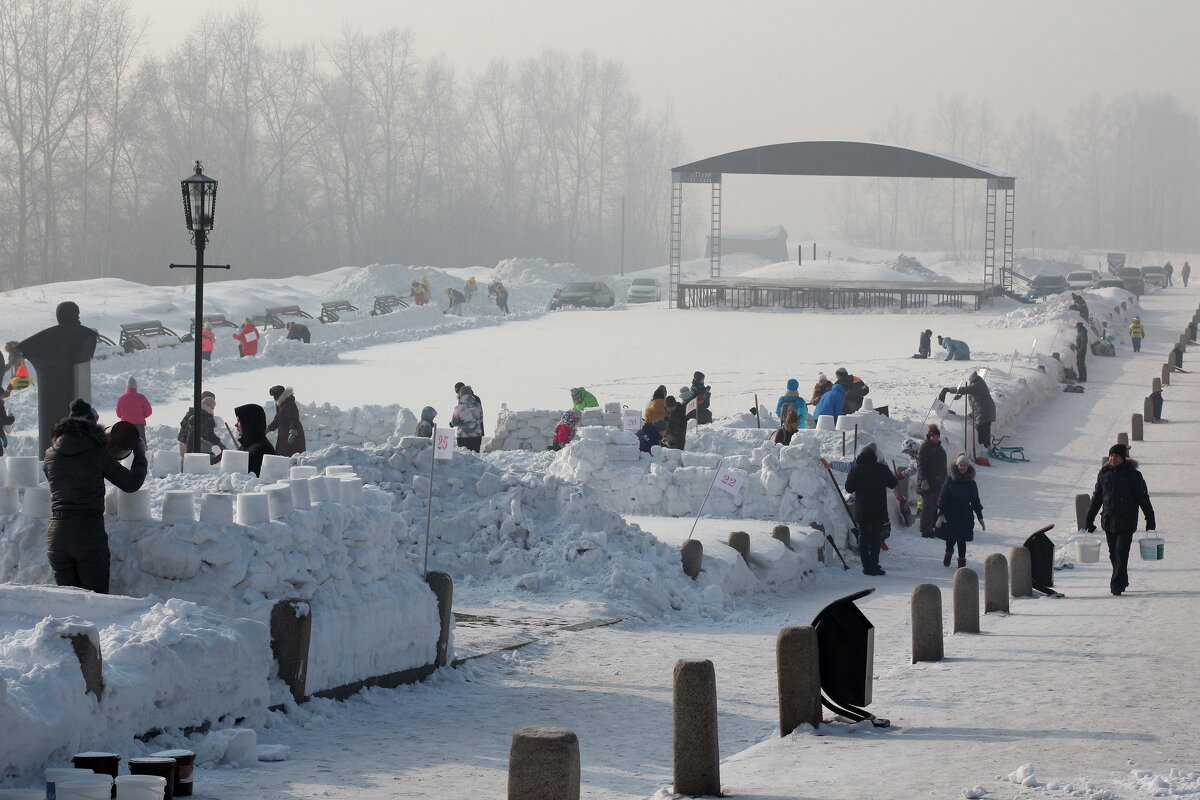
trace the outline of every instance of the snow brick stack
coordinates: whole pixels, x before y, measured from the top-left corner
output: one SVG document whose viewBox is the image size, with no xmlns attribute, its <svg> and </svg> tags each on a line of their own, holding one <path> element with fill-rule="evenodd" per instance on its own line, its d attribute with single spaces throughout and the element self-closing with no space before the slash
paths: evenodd
<svg viewBox="0 0 1200 800">
<path fill-rule="evenodd" d="M 397 404 L 387 405 L 368 405 L 344 410 L 326 403 L 321 405 L 298 403 L 309 449 L 314 450 L 331 445 L 361 446 L 367 444 L 381 444 L 396 436 L 412 435 L 418 419 L 410 410 Z M 268 420 L 272 418 L 273 408 L 267 407 Z"/>
<path fill-rule="evenodd" d="M 538 410 L 511 411 L 505 408 L 499 412 L 493 435 L 486 448 L 487 452 L 506 450 L 545 450 L 552 444 L 555 430 L 565 410 L 560 411 Z M 583 411 L 580 428 L 602 426 L 619 429 L 621 425 L 621 406 L 616 403 L 608 403 L 603 410 L 599 408 L 588 408 Z"/>
</svg>

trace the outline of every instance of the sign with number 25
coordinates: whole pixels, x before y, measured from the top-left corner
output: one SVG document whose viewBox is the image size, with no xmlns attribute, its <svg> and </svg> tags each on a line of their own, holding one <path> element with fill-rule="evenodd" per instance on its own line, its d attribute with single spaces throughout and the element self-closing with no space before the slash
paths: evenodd
<svg viewBox="0 0 1200 800">
<path fill-rule="evenodd" d="M 449 428 L 438 428 L 436 432 L 434 452 L 434 458 L 441 460 L 452 460 L 455 445 L 454 430 Z"/>
</svg>

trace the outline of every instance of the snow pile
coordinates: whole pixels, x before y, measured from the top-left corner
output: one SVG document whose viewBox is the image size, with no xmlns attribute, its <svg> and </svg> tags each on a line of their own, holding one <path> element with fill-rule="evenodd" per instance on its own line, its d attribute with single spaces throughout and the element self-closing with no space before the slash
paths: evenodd
<svg viewBox="0 0 1200 800">
<path fill-rule="evenodd" d="M 552 444 L 555 430 L 561 419 L 564 411 L 537 410 L 511 411 L 505 407 L 499 412 L 493 435 L 487 447 L 488 452 L 503 450 L 544 450 Z M 617 403 L 608 403 L 603 410 L 599 408 L 588 408 L 583 411 L 580 427 L 605 426 L 616 428 L 621 426 L 621 406 Z"/>
<path fill-rule="evenodd" d="M 498 262 L 493 275 L 507 286 L 540 283 L 559 285 L 574 281 L 589 279 L 588 275 L 574 264 L 565 262 L 553 263 L 543 258 L 512 258 Z"/>
<path fill-rule="evenodd" d="M 314 618 L 308 678 L 309 692 L 432 663 L 440 630 L 435 597 L 422 579 L 409 524 L 388 508 L 390 499 L 375 487 L 365 487 L 363 506 L 324 501 L 257 525 L 219 524 L 191 520 L 167 524 L 158 521 L 166 490 L 239 494 L 263 489 L 263 482 L 251 475 L 178 475 L 146 479 L 153 519 L 134 521 L 106 520 L 112 555 L 112 590 L 120 594 L 179 598 L 203 604 L 231 617 L 248 617 L 268 624 L 272 607 L 280 600 L 298 598 L 312 604 Z M 0 581 L 25 584 L 50 583 L 53 579 L 46 557 L 45 521 L 20 514 L 0 517 Z"/>
<path fill-rule="evenodd" d="M 886 263 L 888 267 L 898 273 L 909 276 L 913 276 L 922 281 L 937 282 L 945 282 L 953 280 L 924 266 L 917 258 L 901 254 Z"/>
<path fill-rule="evenodd" d="M 216 723 L 223 717 L 254 717 L 264 712 L 268 703 L 268 678 L 271 668 L 269 633 L 265 625 L 246 619 L 231 619 L 189 602 L 96 595 L 89 592 L 55 587 L 0 586 L 0 726 L 6 733 L 0 768 L 4 778 L 28 784 L 46 762 L 65 762 L 76 752 L 106 748 L 126 753 L 133 737 L 156 729 Z M 104 686 L 101 701 L 86 692 L 79 662 L 68 637 L 82 633 L 101 647 Z"/>
<path fill-rule="evenodd" d="M 1187 797 L 1200 795 L 1200 772 L 1182 770 L 1172 767 L 1166 775 L 1160 775 L 1148 770 L 1131 770 L 1133 788 L 1149 797 L 1177 796 Z"/>
<path fill-rule="evenodd" d="M 299 403 L 300 417 L 305 430 L 306 442 L 309 451 L 332 445 L 361 446 L 368 443 L 381 444 L 396 436 L 405 436 L 414 434 L 417 418 L 412 411 L 397 404 L 387 405 L 368 405 L 346 409 L 341 409 L 328 403 L 320 405 Z M 267 404 L 267 418 L 272 420 L 274 412 L 273 404 Z"/>
</svg>

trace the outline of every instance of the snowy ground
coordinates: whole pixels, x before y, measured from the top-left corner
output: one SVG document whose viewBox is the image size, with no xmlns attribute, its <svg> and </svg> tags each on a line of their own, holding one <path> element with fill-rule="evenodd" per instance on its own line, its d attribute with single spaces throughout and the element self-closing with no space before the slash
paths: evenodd
<svg viewBox="0 0 1200 800">
<path fill-rule="evenodd" d="M 515 651 L 470 662 L 416 687 L 363 693 L 345 704 L 316 700 L 260 729 L 260 741 L 290 745 L 291 760 L 247 770 L 201 769 L 198 793 L 213 798 L 469 797 L 502 795 L 510 733 L 527 724 L 568 726 L 580 735 L 586 798 L 648 798 L 671 782 L 670 671 L 678 657 L 711 657 L 717 667 L 724 786 L 730 795 L 754 798 L 959 797 L 964 787 L 982 786 L 990 797 L 1096 797 L 1198 796 L 1194 740 L 1195 577 L 1200 561 L 1185 545 L 1197 478 L 1196 445 L 1200 437 L 1200 380 L 1185 374 L 1167 390 L 1166 425 L 1152 428 L 1136 452 L 1151 488 L 1169 556 L 1163 563 L 1133 562 L 1130 595 L 1109 597 L 1105 564 L 1082 566 L 1055 574 L 1065 600 L 1014 600 L 1012 616 L 984 619 L 982 636 L 948 636 L 944 663 L 909 665 L 908 595 L 914 583 L 929 582 L 950 586 L 937 545 L 898 529 L 883 560 L 889 575 L 875 579 L 829 567 L 785 591 L 748 598 L 713 621 L 690 613 L 556 635 Z M 368 403 L 433 404 L 448 417 L 453 382 L 465 379 L 482 395 L 490 424 L 502 401 L 512 408 L 561 408 L 571 386 L 585 385 L 602 400 L 641 407 L 659 382 L 674 391 L 700 368 L 713 386 L 716 416 L 743 413 L 757 399 L 772 408 L 786 378 L 797 377 L 806 393 L 818 373 L 844 365 L 869 382 L 876 405 L 890 404 L 893 416 L 922 419 L 937 387 L 956 384 L 968 364 L 908 359 L 923 328 L 969 341 L 978 365 L 1008 370 L 1013 351 L 1063 351 L 1060 321 L 1011 304 L 976 313 L 672 312 L 651 304 L 607 311 L 569 311 L 546 315 L 531 307 L 522 319 L 371 344 L 365 337 L 331 364 L 240 363 L 207 379 L 224 408 L 264 399 L 272 383 L 293 385 L 300 400 L 350 407 Z M 1142 317 L 1151 336 L 1142 354 L 1090 360 L 1091 380 L 1084 395 L 1056 394 L 1002 431 L 1026 446 L 1033 463 L 980 470 L 987 528 L 968 553 L 973 567 L 1051 521 L 1059 544 L 1073 531 L 1073 494 L 1089 490 L 1099 459 L 1129 420 L 1200 295 L 1193 286 L 1144 297 Z M 859 731 L 837 724 L 825 731 L 775 739 L 774 637 L 781 626 L 807 623 L 828 601 L 869 585 L 878 589 L 860 605 L 876 626 L 875 712 L 893 720 L 893 729 Z M 187 381 L 160 380 L 159 418 L 178 419 L 187 403 Z M 771 523 L 704 519 L 698 535 L 712 541 L 736 529 L 763 536 Z M 670 543 L 680 539 L 683 520 L 639 516 L 631 520 Z M 1035 762 L 1041 788 L 1026 788 L 996 778 Z M 505 609 L 553 613 L 516 593 Z M 961 280 L 978 280 L 952 265 L 944 271 Z M 487 600 L 464 587 L 463 599 Z"/>
</svg>

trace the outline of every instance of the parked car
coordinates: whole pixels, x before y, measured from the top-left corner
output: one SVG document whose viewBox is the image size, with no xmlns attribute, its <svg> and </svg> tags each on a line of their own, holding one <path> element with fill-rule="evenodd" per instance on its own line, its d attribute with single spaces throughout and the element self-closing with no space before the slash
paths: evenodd
<svg viewBox="0 0 1200 800">
<path fill-rule="evenodd" d="M 1091 288 L 1100 278 L 1099 272 L 1093 270 L 1082 270 L 1069 273 L 1066 278 L 1069 289 L 1074 290 Z"/>
<path fill-rule="evenodd" d="M 569 283 L 558 289 L 549 304 L 549 310 L 555 310 L 565 306 L 610 307 L 614 305 L 615 297 L 611 289 L 602 282 L 594 281 L 583 281 Z"/>
<path fill-rule="evenodd" d="M 660 301 L 662 297 L 661 286 L 657 278 L 634 278 L 627 291 L 627 299 L 629 303 L 640 302 L 649 302 Z"/>
<path fill-rule="evenodd" d="M 1135 267 L 1121 267 L 1117 273 L 1117 277 L 1124 281 L 1128 290 L 1139 296 L 1145 293 L 1145 282 L 1139 269 Z"/>
<path fill-rule="evenodd" d="M 1128 291 L 1128 287 L 1124 280 L 1117 278 L 1105 278 L 1098 281 L 1095 288 L 1116 288 Z"/>
<path fill-rule="evenodd" d="M 1051 295 L 1061 293 L 1067 290 L 1068 286 L 1067 279 L 1060 275 L 1038 275 L 1031 280 L 1027 298 L 1033 300 L 1046 298 Z"/>
<path fill-rule="evenodd" d="M 1160 266 L 1144 266 L 1140 270 L 1143 280 L 1146 285 L 1152 285 L 1158 288 L 1164 288 L 1166 285 L 1166 275 L 1164 267 Z"/>
</svg>

